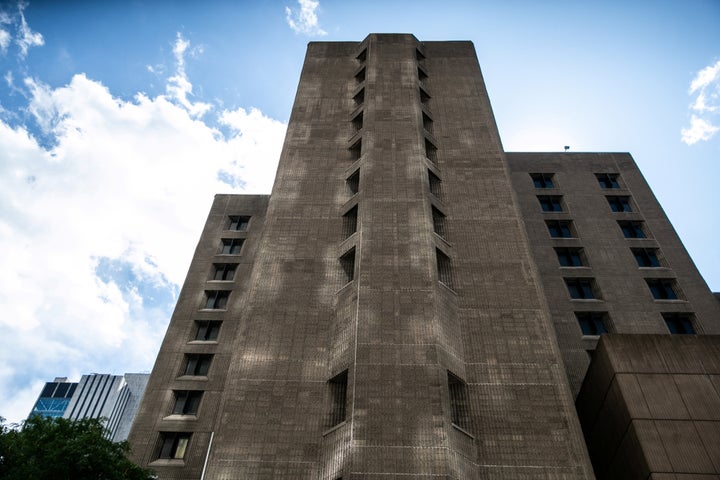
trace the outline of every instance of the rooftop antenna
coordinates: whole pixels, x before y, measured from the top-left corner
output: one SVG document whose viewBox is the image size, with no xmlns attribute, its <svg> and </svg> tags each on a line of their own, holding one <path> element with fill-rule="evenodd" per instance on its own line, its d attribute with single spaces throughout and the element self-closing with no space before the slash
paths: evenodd
<svg viewBox="0 0 720 480">
<path fill-rule="evenodd" d="M 564 149 L 566 153 L 570 148 L 570 146 L 566 146 L 568 145 L 564 146 Z"/>
</svg>

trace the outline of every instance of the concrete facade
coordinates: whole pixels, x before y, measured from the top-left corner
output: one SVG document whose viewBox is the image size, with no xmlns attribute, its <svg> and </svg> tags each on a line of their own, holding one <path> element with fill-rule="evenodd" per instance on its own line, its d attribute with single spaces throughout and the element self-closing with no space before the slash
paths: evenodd
<svg viewBox="0 0 720 480">
<path fill-rule="evenodd" d="M 560 275 L 543 260 L 552 245 L 541 240 L 537 222 L 548 232 L 543 219 L 525 203 L 539 201 L 522 154 L 504 154 L 473 45 L 468 42 L 420 42 L 411 35 L 371 35 L 362 42 L 310 43 L 271 196 L 216 195 L 130 437 L 136 462 L 155 469 L 161 479 L 475 479 L 594 479 L 573 401 L 596 339 L 585 339 L 568 317 L 577 309 L 568 297 Z M 681 285 L 692 306 L 671 307 L 667 312 L 693 313 L 694 326 L 708 333 L 717 327 L 706 298 L 717 308 L 711 295 L 692 297 L 696 273 Z M 613 315 L 620 330 L 659 333 L 663 323 L 647 316 L 634 331 L 632 314 Z M 687 265 L 673 259 L 672 275 L 682 276 Z"/>
</svg>

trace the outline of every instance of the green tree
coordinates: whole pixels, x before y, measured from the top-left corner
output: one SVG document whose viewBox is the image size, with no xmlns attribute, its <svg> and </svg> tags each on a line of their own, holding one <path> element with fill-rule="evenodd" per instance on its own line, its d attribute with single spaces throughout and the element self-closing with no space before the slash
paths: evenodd
<svg viewBox="0 0 720 480">
<path fill-rule="evenodd" d="M 37 415 L 30 418 L 19 428 L 8 427 L 0 416 L 0 480 L 148 480 L 156 478 L 150 470 L 143 469 L 132 462 L 126 456 L 130 449 L 128 442 L 114 443 L 104 437 L 105 431 L 102 421 L 98 419 L 71 420 L 60 418 L 47 418 Z"/>
</svg>

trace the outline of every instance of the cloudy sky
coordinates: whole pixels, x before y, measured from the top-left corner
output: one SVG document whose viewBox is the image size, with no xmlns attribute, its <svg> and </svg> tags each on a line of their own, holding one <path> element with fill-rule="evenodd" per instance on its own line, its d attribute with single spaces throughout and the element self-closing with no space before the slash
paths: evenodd
<svg viewBox="0 0 720 480">
<path fill-rule="evenodd" d="M 477 50 L 504 145 L 508 151 L 558 151 L 568 144 L 572 151 L 631 151 L 712 290 L 720 291 L 720 213 L 720 4 L 717 0 L 572 2 L 400 1 L 287 0 L 186 2 L 178 0 L 0 2 L 0 307 L 0 415 L 16 423 L 28 414 L 44 382 L 63 375 L 77 381 L 82 373 L 150 371 L 214 193 L 269 193 L 308 41 L 360 41 L 370 32 L 412 32 L 421 40 L 472 40 Z"/>
</svg>

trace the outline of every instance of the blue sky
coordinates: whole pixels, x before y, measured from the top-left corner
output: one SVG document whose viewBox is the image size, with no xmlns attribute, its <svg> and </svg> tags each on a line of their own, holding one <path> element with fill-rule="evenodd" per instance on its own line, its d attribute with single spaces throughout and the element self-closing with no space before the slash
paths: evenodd
<svg viewBox="0 0 720 480">
<path fill-rule="evenodd" d="M 715 0 L 621 2 L 449 1 L 380 1 L 348 2 L 340 0 L 228 1 L 62 1 L 0 2 L 0 306 L 0 415 L 17 422 L 27 415 L 43 383 L 57 376 L 150 371 L 214 193 L 269 193 L 308 41 L 360 41 L 370 32 L 411 32 L 421 40 L 471 40 L 475 44 L 504 146 L 509 151 L 558 151 L 568 144 L 572 151 L 630 151 L 636 160 L 712 290 L 720 291 L 720 254 L 717 250 L 720 159 L 720 3 Z"/>
</svg>

